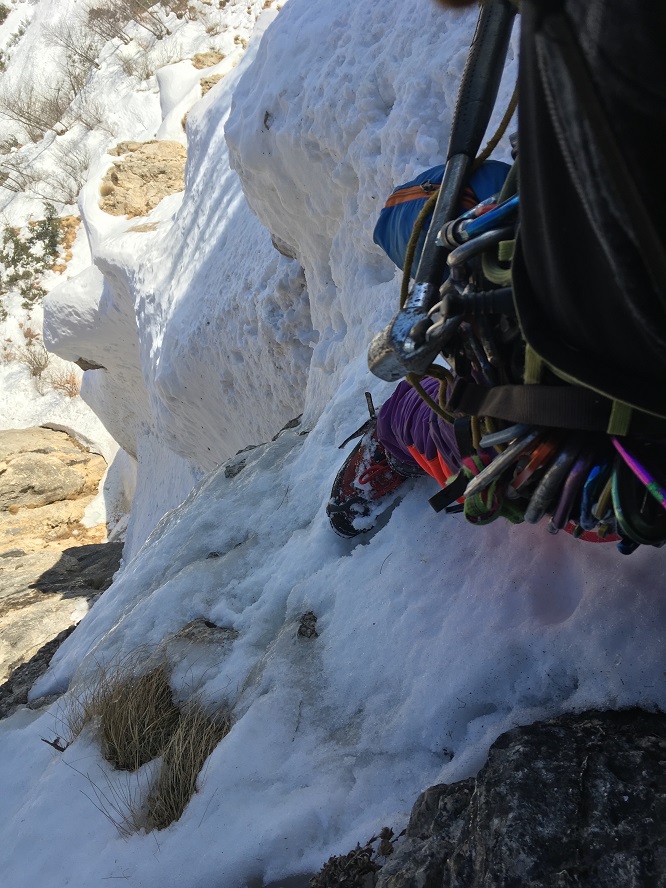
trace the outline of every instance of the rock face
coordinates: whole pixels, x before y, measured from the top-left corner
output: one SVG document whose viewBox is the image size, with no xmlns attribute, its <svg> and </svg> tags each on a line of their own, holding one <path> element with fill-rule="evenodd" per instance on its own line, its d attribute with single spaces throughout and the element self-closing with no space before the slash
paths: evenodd
<svg viewBox="0 0 666 888">
<path fill-rule="evenodd" d="M 220 74 L 214 74 L 200 79 L 200 83 L 202 96 L 206 95 L 214 85 L 216 85 L 222 79 L 224 75 Z"/>
<path fill-rule="evenodd" d="M 130 217 L 145 216 L 167 195 L 184 190 L 184 177 L 186 150 L 180 143 L 172 141 L 153 141 L 145 143 L 122 142 L 108 153 L 122 156 L 108 171 L 101 185 L 101 209 L 112 215 L 124 215 Z"/>
<path fill-rule="evenodd" d="M 9 679 L 0 685 L 0 720 L 12 714 L 18 707 L 27 703 L 29 690 L 37 679 L 46 671 L 51 659 L 60 645 L 73 630 L 74 625 L 61 632 L 43 646 L 25 663 L 16 668 L 12 673 Z"/>
<path fill-rule="evenodd" d="M 225 58 L 224 54 L 214 50 L 195 54 L 192 58 L 192 64 L 196 69 L 201 70 L 216 65 Z"/>
<path fill-rule="evenodd" d="M 405 841 L 377 875 L 376 888 L 567 888 L 574 885 L 591 888 L 661 888 L 666 885 L 666 837 L 662 828 L 666 812 L 666 715 L 631 710 L 566 716 L 502 734 L 491 749 L 488 761 L 477 777 L 451 785 L 433 786 L 420 796 L 412 812 Z"/>
<path fill-rule="evenodd" d="M 78 538 L 87 542 L 99 542 L 104 539 L 105 528 L 88 529 L 81 523 L 86 507 L 96 494 L 106 466 L 103 458 L 86 450 L 82 445 L 62 432 L 41 428 L 0 431 L 0 558 L 16 549 L 23 553 L 62 548 L 62 539 L 69 539 L 71 544 Z"/>
<path fill-rule="evenodd" d="M 90 452 L 63 432 L 40 428 L 0 431 L 0 682 L 5 681 L 12 671 L 27 660 L 62 631 L 67 630 L 82 618 L 100 591 L 108 587 L 120 561 L 122 543 L 105 544 L 106 526 L 87 527 L 82 522 L 86 508 L 96 495 L 106 464 L 102 457 Z"/>
</svg>

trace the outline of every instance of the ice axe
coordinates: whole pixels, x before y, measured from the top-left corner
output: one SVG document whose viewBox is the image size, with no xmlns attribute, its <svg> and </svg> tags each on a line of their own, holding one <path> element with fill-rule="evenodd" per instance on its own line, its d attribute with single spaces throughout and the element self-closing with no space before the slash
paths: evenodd
<svg viewBox="0 0 666 888">
<path fill-rule="evenodd" d="M 412 289 L 405 304 L 390 324 L 372 339 L 368 353 L 368 367 L 375 376 L 388 381 L 396 381 L 411 372 L 423 373 L 435 358 L 439 350 L 439 343 L 426 341 L 426 332 L 431 323 L 428 312 L 439 299 L 439 289 L 445 275 L 448 248 L 437 243 L 439 230 L 457 215 L 462 188 L 470 172 L 493 110 L 499 88 L 516 9 L 513 0 L 486 0 L 482 4 L 461 81 L 452 124 L 445 171 Z"/>
</svg>

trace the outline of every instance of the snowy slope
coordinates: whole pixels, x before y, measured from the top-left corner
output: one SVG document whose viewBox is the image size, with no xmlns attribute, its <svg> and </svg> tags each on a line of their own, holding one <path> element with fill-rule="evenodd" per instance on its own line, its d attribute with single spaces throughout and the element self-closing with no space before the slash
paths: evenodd
<svg viewBox="0 0 666 888">
<path fill-rule="evenodd" d="M 313 872 L 332 853 L 346 851 L 387 824 L 401 830 L 417 793 L 432 782 L 459 780 L 480 768 L 490 743 L 506 728 L 548 715 L 593 706 L 666 706 L 663 665 L 666 612 L 662 590 L 663 554 L 643 548 L 626 560 L 611 546 L 589 546 L 538 527 L 469 527 L 460 516 L 437 517 L 426 504 L 435 482 L 411 481 L 375 531 L 352 542 L 332 535 L 323 508 L 343 453 L 335 446 L 364 420 L 366 387 L 380 400 L 391 389 L 370 376 L 364 362 L 368 339 L 394 312 L 399 282 L 390 263 L 372 243 L 372 226 L 388 190 L 440 159 L 475 17 L 443 13 L 428 2 L 361 4 L 348 0 L 289 0 L 235 70 L 189 111 L 187 191 L 164 200 L 150 216 L 154 231 L 132 233 L 133 220 L 106 218 L 97 206 L 97 187 L 109 157 L 102 157 L 80 199 L 96 265 L 51 296 L 47 319 L 49 340 L 62 355 L 102 353 L 112 369 L 86 373 L 86 396 L 138 463 L 138 482 L 124 570 L 59 652 L 32 697 L 83 686 L 100 663 L 113 662 L 142 645 L 164 646 L 178 694 L 199 691 L 208 704 L 233 706 L 235 725 L 210 758 L 196 794 L 180 820 L 162 832 L 123 839 L 90 801 L 91 785 L 120 792 L 128 779 L 106 766 L 89 732 L 61 754 L 40 741 L 63 732 L 59 704 L 40 714 L 24 710 L 0 725 L 0 865 L 5 883 L 20 888 L 37 884 L 91 886 L 120 878 L 136 888 L 258 887 L 294 874 Z M 237 630 L 232 644 L 184 647 L 172 634 L 196 617 Z M 161 121 L 190 94 L 186 67 L 162 75 Z M 301 425 L 219 467 L 236 449 L 264 441 L 304 408 Z M 298 638 L 299 618 L 307 611 L 316 613 L 318 638 Z M 515 64 L 511 59 L 499 105 L 514 86 Z M 271 234 L 297 258 L 282 257 L 271 247 Z"/>
</svg>

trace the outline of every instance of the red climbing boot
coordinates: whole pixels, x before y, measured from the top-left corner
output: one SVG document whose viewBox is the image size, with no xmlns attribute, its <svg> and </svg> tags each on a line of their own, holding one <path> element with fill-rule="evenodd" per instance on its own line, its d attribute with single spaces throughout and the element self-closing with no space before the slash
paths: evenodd
<svg viewBox="0 0 666 888">
<path fill-rule="evenodd" d="M 343 464 L 335 479 L 326 511 L 333 529 L 338 535 L 349 538 L 370 530 L 379 511 L 379 502 L 395 491 L 411 475 L 423 473 L 405 465 L 404 470 L 393 458 L 389 457 L 376 436 L 377 419 L 370 394 L 366 393 L 371 418 L 341 445 L 342 448 L 351 440 L 361 434 L 360 440 Z"/>
</svg>

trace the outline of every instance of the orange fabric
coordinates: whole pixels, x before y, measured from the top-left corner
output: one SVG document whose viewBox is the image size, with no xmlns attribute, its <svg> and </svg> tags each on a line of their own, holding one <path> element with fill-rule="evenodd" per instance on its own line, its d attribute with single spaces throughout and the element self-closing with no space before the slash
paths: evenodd
<svg viewBox="0 0 666 888">
<path fill-rule="evenodd" d="M 432 477 L 443 487 L 445 487 L 448 479 L 453 473 L 444 461 L 440 454 L 428 461 L 424 455 L 420 454 L 416 448 L 412 445 L 407 448 L 409 452 L 416 462 Z"/>
<path fill-rule="evenodd" d="M 439 186 L 426 189 L 421 184 L 398 190 L 392 193 L 387 200 L 385 206 L 390 207 L 404 203 L 412 200 L 426 198 L 439 191 Z M 464 210 L 470 209 L 476 206 L 480 202 L 472 189 L 467 185 L 463 190 L 461 197 L 461 205 Z"/>
<path fill-rule="evenodd" d="M 385 206 L 390 207 L 406 202 L 417 199 L 428 198 L 439 190 L 439 185 L 429 190 L 420 185 L 415 185 L 392 193 L 387 200 Z"/>
</svg>

